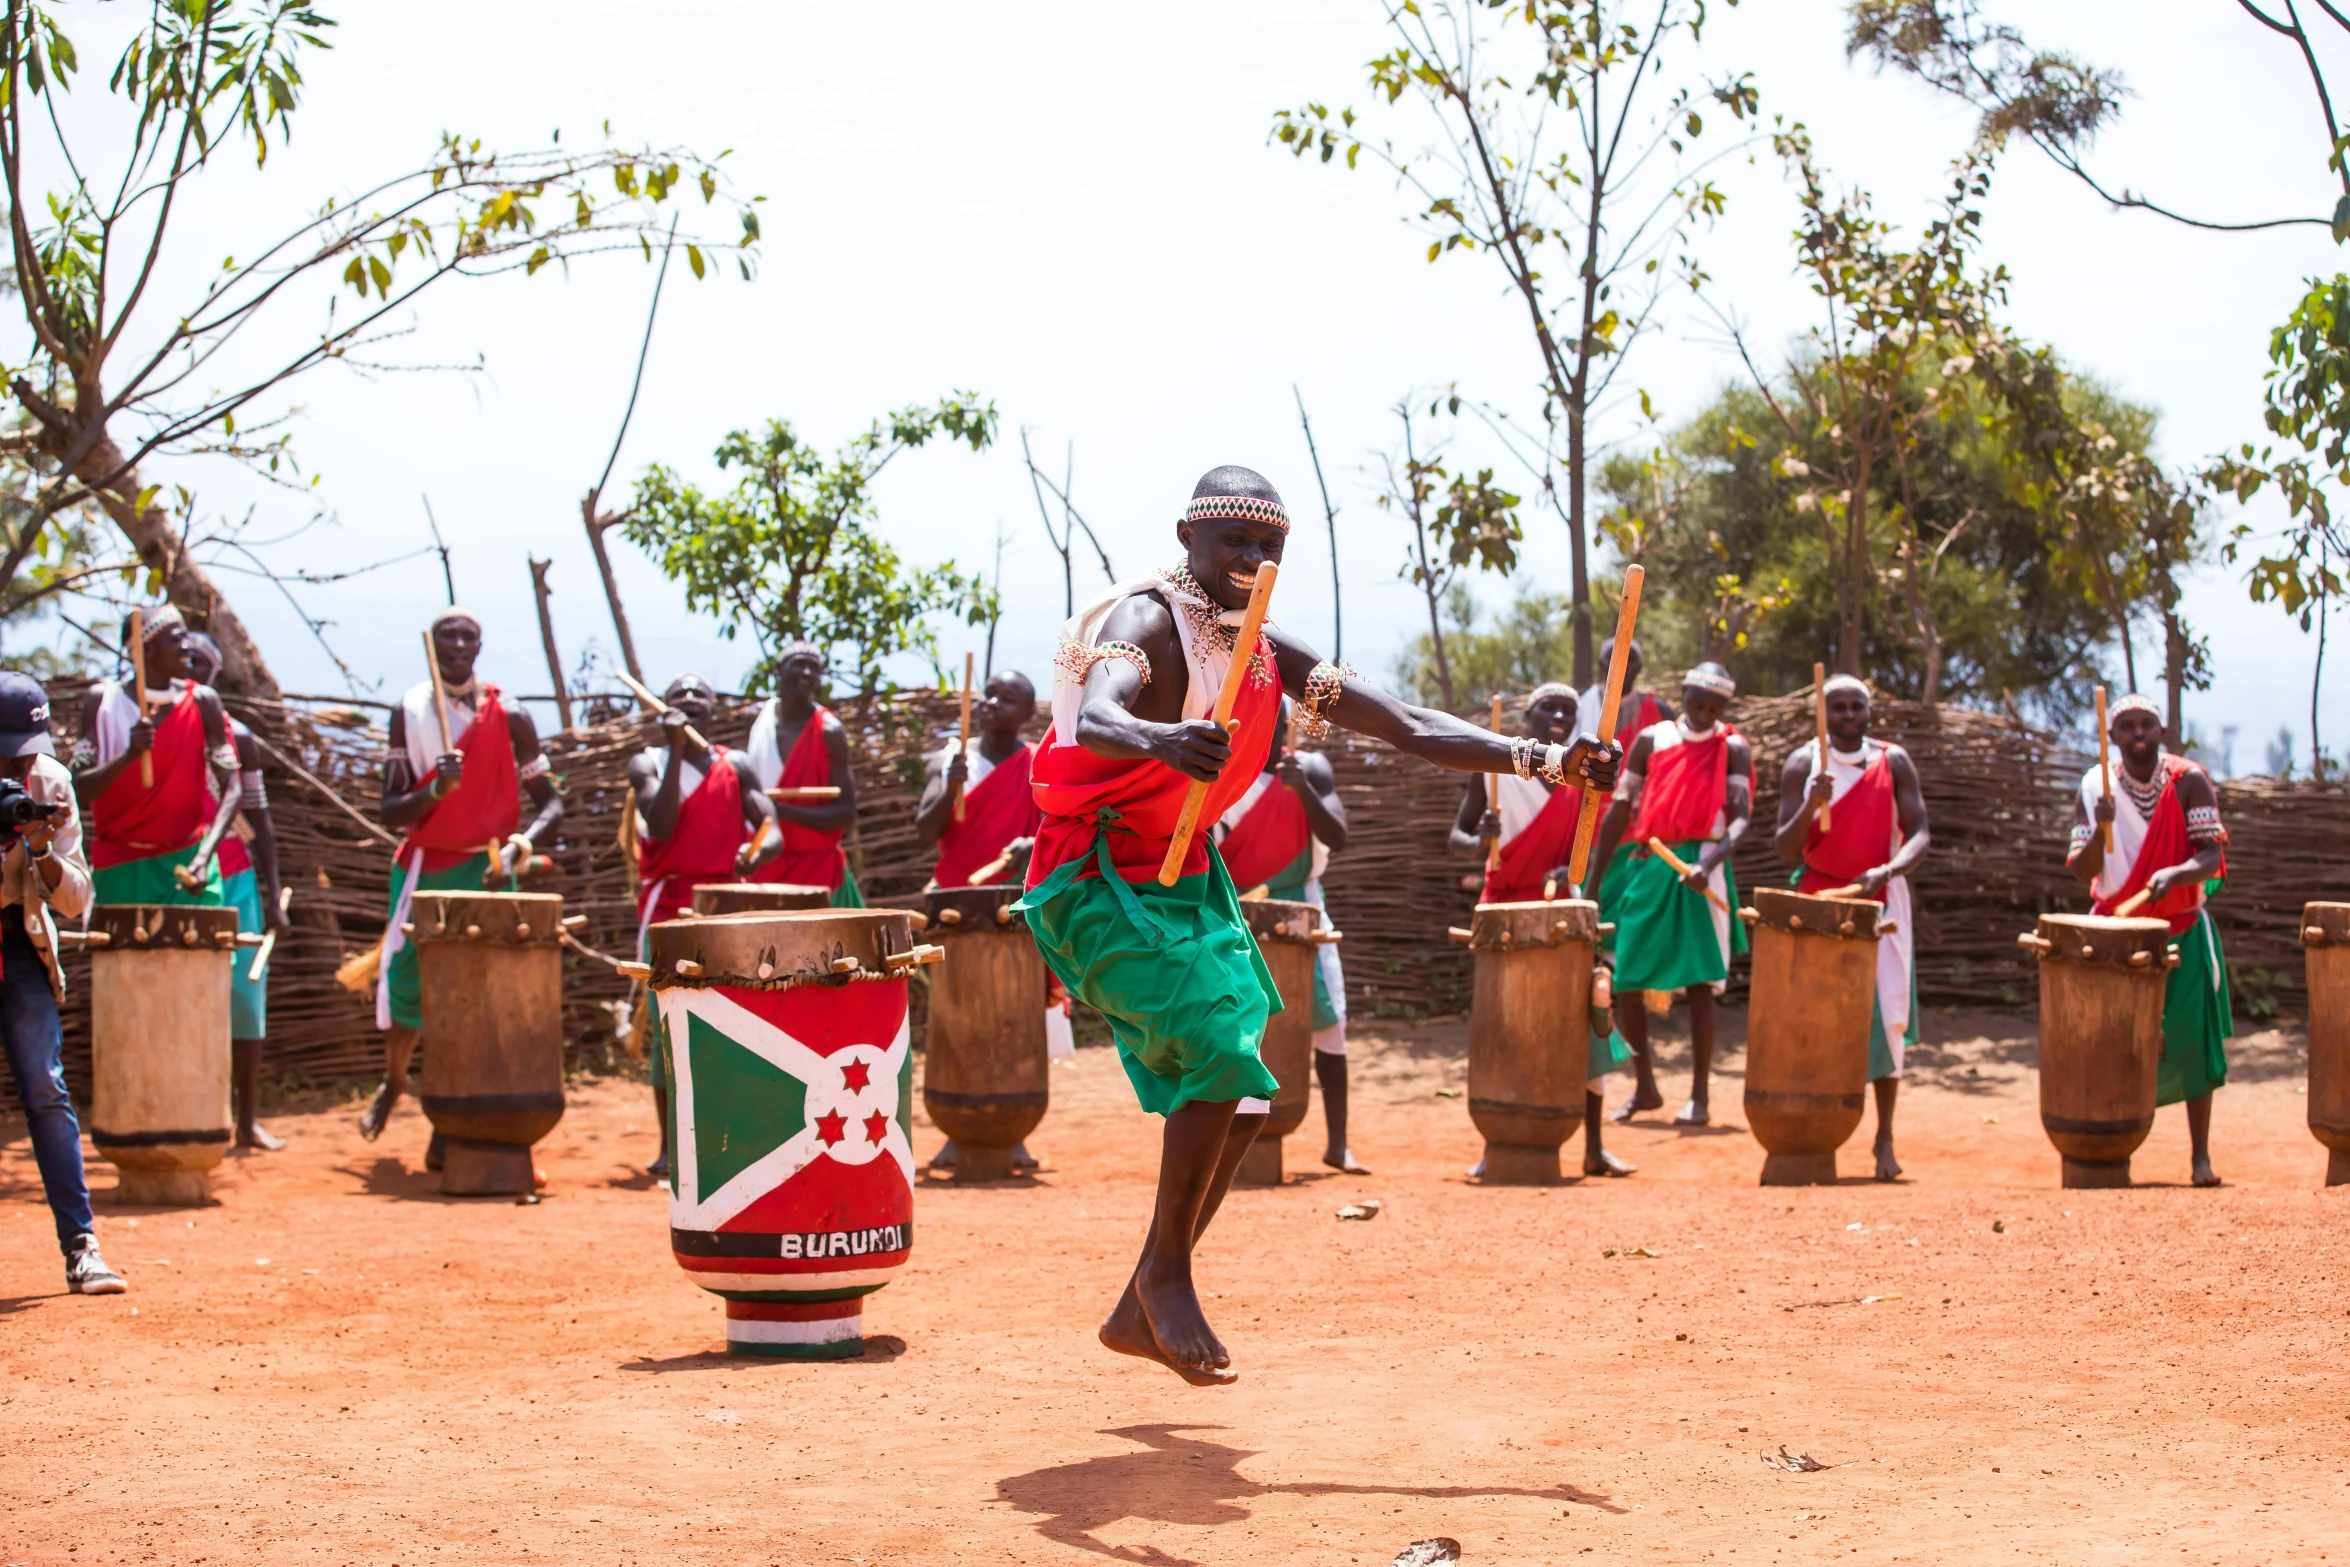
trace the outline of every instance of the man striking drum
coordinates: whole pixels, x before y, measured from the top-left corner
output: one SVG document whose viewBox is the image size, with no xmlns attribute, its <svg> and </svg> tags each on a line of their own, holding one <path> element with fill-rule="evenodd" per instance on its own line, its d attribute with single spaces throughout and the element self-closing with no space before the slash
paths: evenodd
<svg viewBox="0 0 2350 1567">
<path fill-rule="evenodd" d="M 1868 1069 L 1877 1108 L 1876 1179 L 1890 1182 L 1902 1173 L 1894 1153 L 1893 1116 L 1907 1043 L 1916 1037 L 1915 961 L 1916 915 L 1907 874 L 1923 859 L 1930 841 L 1921 783 L 1913 760 L 1903 747 L 1867 735 L 1872 706 L 1869 688 L 1854 676 L 1838 675 L 1824 681 L 1823 696 L 1829 745 L 1827 770 L 1821 771 L 1818 743 L 1806 742 L 1790 755 L 1782 774 L 1775 846 L 1782 861 L 1801 861 L 1794 886 L 1809 894 L 1851 888 L 1856 897 L 1882 901 L 1893 928 L 1878 941 Z M 1818 811 L 1829 808 L 1829 830 L 1819 830 Z"/>
<path fill-rule="evenodd" d="M 387 827 L 406 832 L 395 861 L 376 989 L 376 1025 L 385 1030 L 385 1079 L 358 1122 L 363 1139 L 377 1139 L 407 1086 L 407 1071 L 422 1021 L 417 951 L 402 932 L 416 891 L 513 889 L 517 868 L 563 813 L 531 715 L 519 706 L 507 708 L 497 686 L 475 680 L 475 666 L 482 643 L 481 621 L 471 611 L 451 606 L 433 620 L 428 636 L 439 675 L 410 686 L 390 717 L 380 818 Z M 538 813 L 520 833 L 518 791 L 528 793 Z M 439 1132 L 427 1152 L 427 1168 L 438 1168 Z"/>
<path fill-rule="evenodd" d="M 2148 895 L 2133 914 L 2167 921 L 2180 962 L 2167 973 L 2156 1106 L 2185 1102 L 2190 1133 L 2192 1180 L 2198 1188 L 2221 1185 L 2210 1158 L 2211 1093 L 2227 1081 L 2226 1039 L 2232 1036 L 2232 1004 L 2226 967 L 2205 900 L 2225 877 L 2225 833 L 2212 780 L 2198 764 L 2165 751 L 2161 712 L 2151 700 L 2133 693 L 2114 705 L 2107 729 L 2121 764 L 2112 771 L 2120 792 L 2107 794 L 2097 765 L 2087 769 L 2076 799 L 2068 866 L 2095 898 L 2093 913 L 2110 916 L 2141 893 Z M 2092 846 L 2098 826 L 2110 827 L 2110 840 L 2101 855 Z"/>
<path fill-rule="evenodd" d="M 786 643 L 776 658 L 777 693 L 758 710 L 745 746 L 749 762 L 762 790 L 837 787 L 836 797 L 798 801 L 787 796 L 774 801 L 783 848 L 750 878 L 757 882 L 820 886 L 832 891 L 832 907 L 861 908 L 865 904 L 840 842 L 856 818 L 856 792 L 846 731 L 836 716 L 816 699 L 825 682 L 826 652 L 810 641 Z"/>
<path fill-rule="evenodd" d="M 1618 1023 L 1634 1053 L 1639 1085 L 1615 1118 L 1628 1122 L 1637 1110 L 1661 1107 L 1643 1007 L 1652 992 L 1668 1006 L 1671 991 L 1685 991 L 1690 1007 L 1693 1054 L 1693 1093 L 1674 1124 L 1708 1125 L 1710 1072 L 1715 1042 L 1715 998 L 1726 986 L 1731 956 L 1747 947 L 1743 927 L 1731 914 L 1737 895 L 1728 860 L 1750 822 L 1753 765 L 1747 740 L 1722 720 L 1736 684 L 1717 662 L 1695 665 L 1683 679 L 1684 717 L 1657 722 L 1638 735 L 1624 761 L 1623 776 L 1599 833 L 1597 884 L 1590 894 L 1616 922 L 1615 1006 Z M 1607 878 L 1606 865 L 1619 842 L 1631 850 L 1618 877 Z M 1647 846 L 1654 840 L 1689 869 L 1679 873 Z M 1613 886 L 1612 902 L 1597 889 Z"/>
<path fill-rule="evenodd" d="M 1497 844 L 1478 901 L 1482 904 L 1544 901 L 1569 887 L 1569 863 L 1585 796 L 1580 789 L 1556 787 L 1545 779 L 1495 775 L 1490 786 L 1482 777 L 1471 782 L 1449 840 L 1455 848 L 1478 850 Z M 1604 1078 L 1632 1054 L 1621 1032 L 1611 1028 L 1607 1034 L 1590 1034 L 1585 1095 L 1583 1173 L 1592 1176 L 1627 1177 L 1637 1169 L 1603 1147 Z M 1568 685 L 1548 681 L 1529 694 L 1524 705 L 1525 734 L 1544 745 L 1565 742 L 1577 734 L 1578 699 Z"/>
<path fill-rule="evenodd" d="M 1322 880 L 1330 854 L 1346 845 L 1347 820 L 1328 758 L 1317 752 L 1298 752 L 1289 748 L 1294 706 L 1285 698 L 1264 768 L 1216 825 L 1215 840 L 1235 885 L 1246 895 L 1308 903 L 1326 911 Z M 1326 1123 L 1325 1165 L 1349 1175 L 1371 1174 L 1355 1160 L 1348 1145 L 1344 974 L 1335 943 L 1317 946 L 1313 985 L 1313 1055 Z M 1238 1113 L 1270 1113 L 1271 1104 L 1251 1100 Z"/>
<path fill-rule="evenodd" d="M 744 754 L 693 740 L 707 735 L 717 712 L 715 687 L 698 673 L 686 672 L 673 679 L 664 692 L 665 711 L 656 717 L 664 738 L 631 758 L 626 769 L 637 811 L 629 823 L 637 852 L 639 927 L 635 956 L 644 961 L 650 925 L 682 916 L 690 907 L 695 884 L 735 880 L 780 853 L 782 842 L 773 830 L 774 812 Z M 663 1147 L 649 1171 L 657 1180 L 668 1176 L 668 1110 L 659 1029 L 649 1029 L 652 1055 L 649 1065 Z M 747 853 L 755 832 L 762 844 L 756 859 Z"/>
<path fill-rule="evenodd" d="M 1166 1117 L 1155 1212 L 1138 1265 L 1098 1337 L 1109 1349 L 1161 1362 L 1193 1385 L 1227 1385 L 1238 1375 L 1203 1313 L 1192 1280 L 1192 1253 L 1264 1116 L 1235 1114 L 1240 1099 L 1273 1097 L 1279 1084 L 1257 1054 L 1267 1016 L 1280 1003 L 1221 857 L 1202 832 L 1192 835 L 1171 886 L 1158 881 L 1192 782 L 1206 784 L 1199 822 L 1220 819 L 1264 767 L 1283 694 L 1295 696 L 1305 713 L 1388 741 L 1410 755 L 1462 771 L 1515 769 L 1612 788 L 1617 749 L 1584 740 L 1567 747 L 1508 741 L 1442 713 L 1409 707 L 1324 662 L 1292 636 L 1269 625 L 1245 665 L 1229 730 L 1211 720 L 1260 569 L 1281 559 L 1288 515 L 1271 483 L 1247 468 L 1219 467 L 1201 479 L 1176 531 L 1186 557 L 1154 577 L 1111 588 L 1066 625 L 1055 661 L 1054 725 L 1039 745 L 1032 776 L 1043 815 L 1022 907 L 1042 955 L 1071 991 L 1109 1019 L 1127 1073 L 1145 1110 Z"/>
</svg>

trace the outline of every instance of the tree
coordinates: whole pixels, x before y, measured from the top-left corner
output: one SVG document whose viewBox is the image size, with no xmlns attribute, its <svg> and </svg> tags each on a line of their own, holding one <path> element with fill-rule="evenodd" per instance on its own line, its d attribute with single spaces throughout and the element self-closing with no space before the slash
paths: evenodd
<svg viewBox="0 0 2350 1567">
<path fill-rule="evenodd" d="M 741 470 L 733 490 L 710 495 L 658 464 L 640 477 L 622 531 L 684 586 L 688 608 L 718 616 L 722 635 L 732 639 L 747 625 L 762 655 L 745 686 L 763 690 L 781 643 L 804 638 L 827 650 L 851 649 L 848 668 L 865 691 L 878 687 L 881 660 L 901 652 L 920 652 L 938 666 L 938 645 L 930 617 L 953 613 L 972 626 L 986 625 L 994 611 L 994 595 L 980 576 L 962 574 L 952 563 L 910 569 L 879 531 L 873 482 L 897 455 L 941 438 L 983 451 L 997 432 L 996 410 L 969 393 L 958 393 L 929 408 L 910 407 L 879 419 L 827 460 L 780 419 L 726 435 L 714 454 L 720 470 Z"/>
<path fill-rule="evenodd" d="M 2325 164 L 2343 188 L 2331 217 L 2301 216 L 2226 222 L 2196 217 L 2127 189 L 2110 190 L 2084 162 L 2098 133 L 2118 118 L 2129 90 L 2120 75 L 2062 53 L 2034 49 L 2016 27 L 1989 21 L 1977 0 L 1850 0 L 1848 52 L 1908 73 L 1980 109 L 1983 138 L 2022 134 L 2059 166 L 2117 209 L 2147 211 L 2196 228 L 2240 232 L 2299 226 L 2329 227 L 2338 243 L 2350 236 L 2350 164 L 2343 159 L 2344 139 L 2317 50 L 2300 12 L 2304 0 L 2284 0 L 2281 20 L 2250 0 L 2236 0 L 2248 18 L 2287 41 L 2307 74 L 2322 121 Z M 2350 16 L 2329 0 L 2313 2 L 2342 31 L 2350 33 Z"/>
<path fill-rule="evenodd" d="M 1435 123 L 1434 140 L 1413 153 L 1360 133 L 1356 112 L 1312 102 L 1274 115 L 1273 137 L 1295 155 L 1355 167 L 1366 152 L 1414 195 L 1431 262 L 1457 249 L 1493 256 L 1525 309 L 1539 361 L 1544 417 L 1566 427 L 1564 511 L 1571 549 L 1576 682 L 1591 679 L 1592 640 L 1586 508 L 1589 422 L 1674 279 L 1696 286 L 1703 276 L 1686 255 L 1667 263 L 1693 217 L 1720 213 L 1724 197 L 1681 157 L 1705 129 L 1696 88 L 1664 84 L 1665 48 L 1683 34 L 1694 45 L 1707 18 L 1705 0 L 1660 0 L 1654 5 L 1605 0 L 1387 0 L 1384 9 L 1395 47 L 1369 64 L 1370 87 L 1391 106 L 1410 95 Z M 1743 122 L 1758 98 L 1749 75 L 1717 81 L 1702 94 Z M 1569 121 L 1568 146 L 1555 152 L 1548 139 L 1554 114 Z M 1670 181 L 1642 177 L 1660 159 L 1674 165 Z"/>
<path fill-rule="evenodd" d="M 264 168 L 273 143 L 291 135 L 307 53 L 325 49 L 332 19 L 300 0 L 159 0 L 110 71 L 103 109 L 78 96 L 79 56 L 50 6 L 0 0 L 0 182 L 4 182 L 17 301 L 31 335 L 30 356 L 10 384 L 30 423 L 0 444 L 33 459 L 42 475 L 30 510 L 0 538 L 0 582 L 9 582 L 67 514 L 93 504 L 112 520 L 158 588 L 209 629 L 224 652 L 224 685 L 267 693 L 276 689 L 258 650 L 187 544 L 188 518 L 176 519 L 142 469 L 152 459 L 204 454 L 233 458 L 284 484 L 297 481 L 279 389 L 325 364 L 362 362 L 425 291 L 450 276 L 537 271 L 606 249 L 645 247 L 655 207 L 692 189 L 713 205 L 722 192 L 718 161 L 676 149 L 498 152 L 451 132 L 425 161 L 321 207 L 288 232 L 256 234 L 190 298 L 163 299 L 161 264 L 178 221 L 217 158 L 242 149 Z M 753 204 L 729 201 L 739 226 L 728 238 L 693 240 L 688 263 L 701 276 L 712 252 L 734 251 L 745 275 L 759 228 Z"/>
<path fill-rule="evenodd" d="M 1394 408 L 1403 428 L 1402 465 L 1392 452 L 1381 455 L 1386 487 L 1377 502 L 1382 508 L 1401 515 L 1413 529 L 1399 574 L 1420 590 L 1426 603 L 1438 694 L 1447 709 L 1455 706 L 1455 683 L 1445 646 L 1441 607 L 1464 571 L 1472 568 L 1507 576 L 1516 565 L 1516 546 L 1524 537 L 1516 511 L 1522 499 L 1494 485 L 1492 469 L 1452 475 L 1438 453 L 1420 456 L 1408 398 Z"/>
<path fill-rule="evenodd" d="M 1564 677 L 1572 658 L 1572 606 L 1566 594 L 1541 591 L 1521 581 L 1509 604 L 1487 617 L 1465 581 L 1455 581 L 1446 591 L 1442 611 L 1447 628 L 1443 641 L 1454 686 L 1463 692 L 1527 691 L 1546 681 Z M 1394 672 L 1399 690 L 1422 705 L 1442 705 L 1446 699 L 1438 675 L 1433 635 L 1423 632 L 1410 639 L 1395 660 Z"/>
<path fill-rule="evenodd" d="M 2273 448 L 2245 444 L 2235 456 L 2218 460 L 2206 471 L 2209 482 L 2242 502 L 2272 484 L 2284 499 L 2288 520 L 2278 537 L 2263 539 L 2251 523 L 2237 522 L 2223 546 L 2222 558 L 2232 564 L 2256 550 L 2246 581 L 2254 602 L 2272 601 L 2317 637 L 2310 696 L 2312 777 L 2323 777 L 2327 762 L 2318 721 L 2329 604 L 2345 592 L 2341 563 L 2350 548 L 2350 531 L 2333 517 L 2328 489 L 2350 483 L 2350 275 L 2328 280 L 2313 279 L 2289 320 L 2273 332 L 2264 417 L 2269 429 L 2299 454 L 2277 458 Z"/>
</svg>

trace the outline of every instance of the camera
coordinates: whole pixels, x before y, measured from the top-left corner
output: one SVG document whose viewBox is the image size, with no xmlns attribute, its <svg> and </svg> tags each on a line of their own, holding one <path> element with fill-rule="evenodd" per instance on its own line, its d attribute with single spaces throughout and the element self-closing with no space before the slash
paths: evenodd
<svg viewBox="0 0 2350 1567">
<path fill-rule="evenodd" d="M 0 832 L 15 833 L 36 822 L 57 820 L 67 814 L 68 807 L 62 804 L 36 801 L 16 779 L 0 776 Z"/>
</svg>

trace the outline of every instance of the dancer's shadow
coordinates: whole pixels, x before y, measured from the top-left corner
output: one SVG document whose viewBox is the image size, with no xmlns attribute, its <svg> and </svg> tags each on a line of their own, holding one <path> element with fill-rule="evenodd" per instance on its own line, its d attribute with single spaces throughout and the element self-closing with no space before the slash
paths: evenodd
<svg viewBox="0 0 2350 1567">
<path fill-rule="evenodd" d="M 342 1164 L 335 1169 L 359 1182 L 360 1195 L 399 1201 L 427 1202 L 446 1205 L 456 1205 L 482 1200 L 453 1197 L 440 1190 L 440 1174 L 408 1166 L 398 1157 L 383 1154 L 362 1167 Z"/>
<path fill-rule="evenodd" d="M 1326 1483 L 1263 1484 L 1239 1474 L 1237 1466 L 1257 1453 L 1182 1434 L 1222 1428 L 1149 1423 L 1101 1432 L 1143 1445 L 1142 1451 L 1098 1457 L 1029 1472 L 998 1481 L 997 1497 L 1024 1513 L 1045 1515 L 1035 1529 L 1049 1540 L 1118 1559 L 1174 1567 L 1197 1567 L 1194 1563 L 1149 1545 L 1113 1547 L 1095 1536 L 1099 1530 L 1128 1518 L 1175 1525 L 1214 1526 L 1245 1521 L 1252 1513 L 1238 1502 L 1265 1495 L 1364 1495 L 1448 1499 L 1487 1496 L 1519 1496 L 1586 1505 L 1606 1512 L 1625 1512 L 1606 1497 L 1565 1485 L 1542 1488 L 1494 1486 L 1421 1486 Z"/>
</svg>

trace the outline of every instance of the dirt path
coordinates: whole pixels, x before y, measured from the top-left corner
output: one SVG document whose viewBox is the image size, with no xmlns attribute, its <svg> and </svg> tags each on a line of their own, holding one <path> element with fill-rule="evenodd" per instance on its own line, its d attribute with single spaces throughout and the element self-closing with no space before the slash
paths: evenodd
<svg viewBox="0 0 2350 1567">
<path fill-rule="evenodd" d="M 1210 1309 L 1245 1373 L 1237 1388 L 1196 1391 L 1091 1342 L 1143 1230 L 1156 1142 L 1105 1050 L 1056 1071 L 1041 1179 L 1016 1188 L 923 1190 L 914 1263 L 868 1306 L 868 1357 L 821 1367 L 727 1360 L 718 1301 L 690 1287 L 666 1253 L 664 1200 L 635 1168 L 652 1151 L 649 1101 L 629 1083 L 584 1083 L 541 1157 L 554 1185 L 541 1206 L 443 1200 L 418 1168 L 427 1128 L 411 1109 L 369 1147 L 343 1110 L 279 1120 L 288 1152 L 233 1162 L 205 1211 L 99 1209 L 107 1252 L 135 1282 L 116 1300 L 67 1298 L 21 1125 L 0 1150 L 0 1563 L 1025 1563 L 1382 1564 L 1414 1537 L 1455 1535 L 1469 1563 L 1883 1561 L 2252 1562 L 2350 1560 L 2350 1188 L 2324 1192 L 2291 1037 L 2242 1039 L 2217 1114 L 2222 1191 L 2188 1189 L 2182 1113 L 2166 1109 L 2137 1167 L 2141 1190 L 2064 1194 L 2034 1110 L 2030 1041 L 2014 1018 L 1936 1016 L 1900 1114 L 1907 1182 L 1763 1192 L 1729 1072 L 1709 1132 L 1644 1123 L 1615 1136 L 1637 1178 L 1547 1191 L 1477 1189 L 1461 1178 L 1478 1147 L 1462 1102 L 1458 1024 L 1358 1040 L 1358 1152 L 1378 1173 L 1235 1194 L 1202 1256 Z M 1759 1461 L 1782 1447 L 1840 1467 L 1784 1474 Z M 1319 1108 L 1290 1147 L 1292 1171 L 1318 1148 Z M 1357 1195 L 1387 1202 L 1370 1224 L 1333 1219 Z M 1667 1051 L 1664 1088 L 1676 1107 L 1686 1074 Z"/>
</svg>

